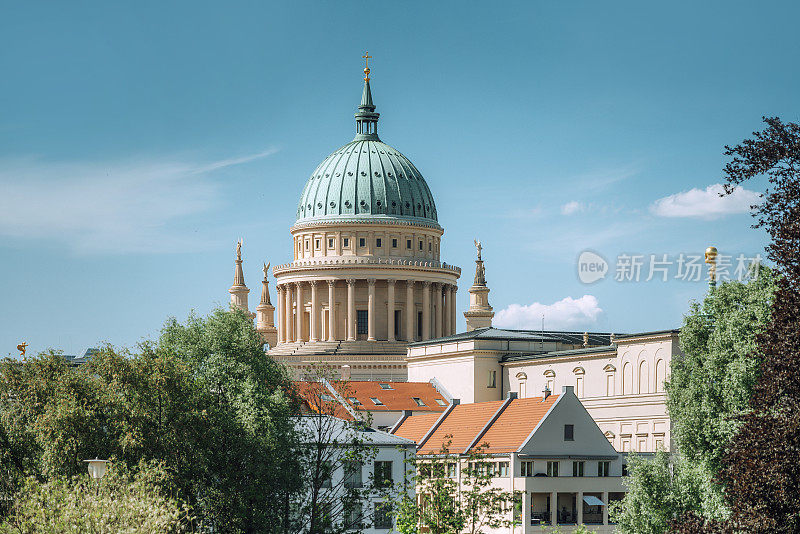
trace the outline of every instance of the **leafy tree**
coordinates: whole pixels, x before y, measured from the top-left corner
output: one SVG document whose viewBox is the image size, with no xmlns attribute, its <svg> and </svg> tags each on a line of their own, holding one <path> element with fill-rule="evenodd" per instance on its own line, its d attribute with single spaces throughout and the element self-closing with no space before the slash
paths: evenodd
<svg viewBox="0 0 800 534">
<path fill-rule="evenodd" d="M 192 316 L 184 325 L 170 319 L 157 343 L 144 343 L 136 355 L 106 347 L 79 369 L 70 369 L 58 354 L 44 354 L 22 363 L 6 359 L 0 363 L 0 490 L 12 496 L 28 476 L 44 482 L 71 477 L 81 473 L 86 457 L 113 457 L 134 472 L 141 461 L 161 461 L 166 475 L 158 482 L 172 495 L 188 504 L 197 518 L 195 525 L 208 525 L 227 532 L 261 532 L 269 530 L 288 532 L 286 504 L 298 489 L 295 449 L 297 442 L 292 417 L 296 409 L 286 371 L 266 356 L 250 317 L 240 311 L 216 311 L 203 320 Z"/>
<path fill-rule="evenodd" d="M 59 534 L 66 532 L 85 534 L 108 532 L 124 532 L 134 534 L 170 533 L 188 532 L 190 519 L 186 508 L 173 499 L 162 494 L 158 480 L 166 476 L 162 466 L 155 464 L 141 466 L 136 475 L 124 472 L 112 464 L 106 476 L 98 481 L 90 479 L 87 474 L 41 482 L 32 477 L 26 480 L 14 503 L 12 516 L 0 526 L 0 534 Z"/>
<path fill-rule="evenodd" d="M 715 478 L 726 449 L 739 424 L 737 418 L 747 410 L 747 403 L 758 374 L 760 357 L 756 350 L 756 337 L 769 321 L 770 308 L 775 289 L 775 278 L 767 267 L 754 267 L 752 279 L 746 283 L 735 281 L 725 282 L 708 293 L 702 302 L 693 302 L 681 328 L 680 339 L 684 355 L 672 358 L 670 379 L 666 386 L 667 406 L 672 424 L 672 435 L 677 451 L 670 459 L 664 454 L 657 456 L 652 464 L 640 457 L 630 460 L 628 482 L 630 489 L 624 500 L 618 503 L 615 511 L 619 530 L 623 532 L 664 532 L 671 521 L 690 511 L 710 519 L 723 520 L 729 513 L 723 497 L 723 487 Z"/>
<path fill-rule="evenodd" d="M 756 227 L 764 228 L 772 240 L 767 248 L 769 258 L 775 262 L 779 278 L 769 325 L 758 338 L 758 348 L 763 357 L 759 376 L 749 403 L 750 411 L 741 418 L 741 424 L 722 462 L 720 478 L 726 485 L 725 495 L 733 514 L 725 527 L 750 532 L 800 532 L 800 453 L 800 366 L 797 361 L 800 350 L 800 220 L 800 124 L 784 123 L 779 118 L 765 118 L 766 127 L 738 145 L 726 148 L 726 154 L 733 159 L 725 168 L 729 191 L 748 180 L 765 177 L 768 183 L 763 202 L 755 207 Z"/>
<path fill-rule="evenodd" d="M 495 463 L 486 453 L 489 446 L 486 442 L 465 454 L 450 453 L 451 436 L 446 436 L 441 448 L 435 454 L 419 455 L 409 460 L 412 468 L 405 483 L 414 483 L 418 498 L 414 499 L 405 492 L 399 492 L 400 497 L 397 503 L 398 531 L 402 534 L 416 534 L 423 532 L 434 534 L 459 534 L 463 532 L 478 534 L 488 529 L 493 530 L 510 527 L 516 520 L 514 510 L 519 495 L 494 487 Z M 461 469 L 460 486 L 455 474 L 457 468 Z"/>
</svg>

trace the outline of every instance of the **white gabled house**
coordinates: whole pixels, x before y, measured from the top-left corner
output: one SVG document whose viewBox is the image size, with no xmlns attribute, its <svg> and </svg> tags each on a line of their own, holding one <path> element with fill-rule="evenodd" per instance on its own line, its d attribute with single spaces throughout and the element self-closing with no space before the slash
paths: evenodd
<svg viewBox="0 0 800 534">
<path fill-rule="evenodd" d="M 541 526 L 556 525 L 564 532 L 570 532 L 576 525 L 584 524 L 595 532 L 613 532 L 614 528 L 608 521 L 608 502 L 624 497 L 622 455 L 617 452 L 575 395 L 573 387 L 564 385 L 562 394 L 520 399 L 512 392 L 505 400 L 465 404 L 454 403 L 442 414 L 407 415 L 390 431 L 394 434 L 417 442 L 417 456 L 436 454 L 448 440 L 450 454 L 464 458 L 472 450 L 486 442 L 484 451 L 495 464 L 493 484 L 502 490 L 522 493 L 522 513 L 517 526 L 496 532 L 523 534 L 541 532 Z M 465 459 L 451 475 L 460 478 Z"/>
</svg>

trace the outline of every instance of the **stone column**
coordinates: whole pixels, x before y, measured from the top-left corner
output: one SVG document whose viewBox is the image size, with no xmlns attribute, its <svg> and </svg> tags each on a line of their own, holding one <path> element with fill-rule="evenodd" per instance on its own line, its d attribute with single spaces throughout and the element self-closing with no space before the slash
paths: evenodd
<svg viewBox="0 0 800 534">
<path fill-rule="evenodd" d="M 372 278 L 367 280 L 368 284 L 368 341 L 376 341 L 375 332 L 375 287 L 376 279 Z"/>
<path fill-rule="evenodd" d="M 405 339 L 410 342 L 415 341 L 414 333 L 416 325 L 414 295 L 414 280 L 406 280 L 406 318 Z"/>
<path fill-rule="evenodd" d="M 435 337 L 438 338 L 442 337 L 443 319 L 442 293 L 443 289 L 442 284 L 436 282 L 433 286 L 434 297 L 435 315 L 434 321 L 435 331 Z"/>
<path fill-rule="evenodd" d="M 327 280 L 329 292 L 328 290 L 329 313 L 328 318 L 329 322 L 328 329 L 328 341 L 332 342 L 336 340 L 336 326 L 335 303 L 335 288 L 336 280 Z"/>
<path fill-rule="evenodd" d="M 319 330 L 320 324 L 317 288 L 318 280 L 312 280 L 309 282 L 311 285 L 311 304 L 310 327 L 310 341 L 315 342 L 319 341 Z"/>
<path fill-rule="evenodd" d="M 444 335 L 449 336 L 453 334 L 451 323 L 452 323 L 452 314 L 451 310 L 452 304 L 452 294 L 450 289 L 451 287 L 449 284 L 444 286 L 444 295 L 445 299 L 444 312 Z"/>
<path fill-rule="evenodd" d="M 296 320 L 295 318 L 296 330 L 295 340 L 299 342 L 303 341 L 304 310 L 303 291 L 302 283 L 297 281 L 296 286 L 295 306 Z"/>
<path fill-rule="evenodd" d="M 553 526 L 557 525 L 557 521 L 558 515 L 557 516 L 558 507 L 557 498 L 558 492 L 552 492 L 550 497 L 551 503 L 550 509 L 551 521 L 551 525 Z"/>
<path fill-rule="evenodd" d="M 283 328 L 285 332 L 285 338 L 286 342 L 291 342 L 294 340 L 292 322 L 293 317 L 292 298 L 292 290 L 289 284 L 284 285 L 285 305 L 284 309 L 285 313 Z"/>
<path fill-rule="evenodd" d="M 395 280 L 390 278 L 387 282 L 388 318 L 387 325 L 388 323 L 388 341 L 392 342 L 396 341 L 395 332 Z"/>
<path fill-rule="evenodd" d="M 347 279 L 346 281 L 348 285 L 347 296 L 347 341 L 353 341 L 356 339 L 355 314 L 355 300 L 354 292 L 356 280 L 354 279 Z"/>
<path fill-rule="evenodd" d="M 603 501 L 604 505 L 602 508 L 602 517 L 603 525 L 608 525 L 609 514 L 608 513 L 608 507 L 609 503 L 608 498 L 608 492 L 602 492 L 601 500 Z"/>
<path fill-rule="evenodd" d="M 450 289 L 450 294 L 452 298 L 451 308 L 451 321 L 452 335 L 456 334 L 457 330 L 457 322 L 456 324 L 457 316 L 457 285 L 452 285 Z"/>
<path fill-rule="evenodd" d="M 276 316 L 278 331 L 278 344 L 283 343 L 284 341 L 284 334 L 283 323 L 284 319 L 283 306 L 283 301 L 284 299 L 282 286 L 276 285 Z"/>
<path fill-rule="evenodd" d="M 431 305 L 431 282 L 425 281 L 423 284 L 423 302 L 422 309 L 423 317 L 422 315 L 423 325 L 422 340 L 425 341 L 430 339 L 430 330 L 431 323 L 430 319 Z"/>
<path fill-rule="evenodd" d="M 577 520 L 577 525 L 583 524 L 583 492 L 579 491 L 576 495 Z"/>
</svg>

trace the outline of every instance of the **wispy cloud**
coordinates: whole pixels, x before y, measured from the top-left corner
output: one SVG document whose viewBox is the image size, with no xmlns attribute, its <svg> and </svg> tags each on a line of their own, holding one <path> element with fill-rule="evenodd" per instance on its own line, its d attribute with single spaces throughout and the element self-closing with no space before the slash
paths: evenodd
<svg viewBox="0 0 800 534">
<path fill-rule="evenodd" d="M 585 207 L 583 204 L 577 201 L 571 201 L 561 206 L 561 211 L 562 215 L 572 215 L 582 211 Z"/>
<path fill-rule="evenodd" d="M 761 194 L 737 186 L 732 194 L 721 196 L 724 191 L 722 184 L 709 185 L 705 190 L 696 188 L 659 199 L 650 206 L 650 211 L 655 215 L 663 217 L 673 217 L 711 219 L 716 219 L 727 215 L 745 213 L 749 212 L 751 206 L 761 202 Z"/>
<path fill-rule="evenodd" d="M 500 327 L 518 329 L 537 329 L 541 328 L 543 316 L 546 329 L 566 329 L 587 328 L 597 323 L 603 312 L 596 297 L 592 295 L 584 295 L 576 299 L 568 297 L 551 304 L 544 304 L 537 302 L 528 305 L 512 304 L 496 314 L 493 323 Z"/>
<path fill-rule="evenodd" d="M 214 171 L 263 158 L 275 153 L 275 148 L 254 154 L 207 163 L 188 162 L 183 158 L 167 158 L 150 161 L 54 163 L 34 159 L 0 161 L 0 235 L 15 238 L 52 240 L 66 245 L 78 253 L 155 253 L 193 250 L 202 246 L 202 241 L 180 227 L 218 206 L 221 188 L 210 176 Z"/>
</svg>

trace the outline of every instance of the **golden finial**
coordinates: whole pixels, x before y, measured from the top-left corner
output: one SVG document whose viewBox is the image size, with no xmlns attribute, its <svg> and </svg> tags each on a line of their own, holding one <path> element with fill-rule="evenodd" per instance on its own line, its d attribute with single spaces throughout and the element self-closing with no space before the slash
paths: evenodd
<svg viewBox="0 0 800 534">
<path fill-rule="evenodd" d="M 369 73 L 370 75 L 370 70 L 368 65 L 368 61 L 373 57 L 368 54 L 368 50 L 363 57 L 365 60 L 365 67 L 364 72 L 365 76 L 363 81 L 368 82 L 370 81 Z"/>
<path fill-rule="evenodd" d="M 20 352 L 20 354 L 23 358 L 25 357 L 26 349 L 26 347 L 29 345 L 25 342 L 20 343 L 22 344 L 17 345 L 17 350 L 21 351 Z"/>
</svg>

